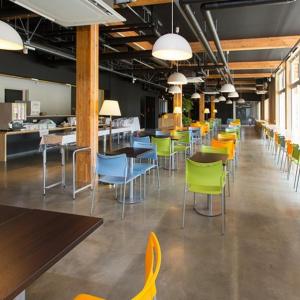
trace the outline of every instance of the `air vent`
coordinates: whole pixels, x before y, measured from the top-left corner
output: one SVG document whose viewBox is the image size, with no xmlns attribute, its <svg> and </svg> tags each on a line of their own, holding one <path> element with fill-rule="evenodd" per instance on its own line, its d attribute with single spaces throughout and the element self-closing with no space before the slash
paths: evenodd
<svg viewBox="0 0 300 300">
<path fill-rule="evenodd" d="M 126 21 L 126 19 L 119 14 L 109 5 L 102 0 L 50 0 L 10 0 L 13 2 L 27 9 L 56 23 L 65 27 L 89 25 L 94 24 L 102 24 Z"/>
</svg>

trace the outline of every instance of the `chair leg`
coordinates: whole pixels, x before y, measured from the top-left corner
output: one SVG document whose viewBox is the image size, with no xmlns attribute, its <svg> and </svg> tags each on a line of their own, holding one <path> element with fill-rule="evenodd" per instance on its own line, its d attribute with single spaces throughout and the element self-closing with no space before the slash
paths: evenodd
<svg viewBox="0 0 300 300">
<path fill-rule="evenodd" d="M 171 164 L 172 156 L 170 156 L 169 159 L 169 176 L 171 176 Z"/>
<path fill-rule="evenodd" d="M 125 202 L 126 188 L 126 184 L 124 184 L 123 191 L 123 196 L 122 211 L 122 221 L 124 219 L 125 207 Z"/>
<path fill-rule="evenodd" d="M 298 175 L 299 164 L 297 162 L 297 166 L 294 180 L 294 189 L 296 185 L 297 174 Z"/>
<path fill-rule="evenodd" d="M 160 189 L 160 179 L 159 166 L 157 165 L 156 169 L 157 167 L 157 175 L 158 185 L 158 189 Z"/>
<path fill-rule="evenodd" d="M 194 198 L 194 209 L 196 205 L 196 193 L 193 193 L 194 195 L 193 194 Z"/>
<path fill-rule="evenodd" d="M 182 220 L 182 228 L 184 228 L 185 224 L 185 217 L 186 203 L 186 199 L 187 187 L 185 184 L 184 192 L 183 205 Z"/>
<path fill-rule="evenodd" d="M 222 208 L 222 235 L 226 234 L 225 233 L 225 190 L 223 187 L 222 198 L 222 206 L 221 204 Z"/>
<path fill-rule="evenodd" d="M 98 185 L 95 184 L 99 182 L 97 182 L 97 176 L 96 172 L 94 173 L 93 184 L 92 196 L 92 200 L 90 214 L 92 216 L 94 208 L 95 198 L 96 190 L 96 186 L 97 186 L 99 185 L 97 184 Z"/>
<path fill-rule="evenodd" d="M 230 198 L 230 179 L 229 172 L 227 173 L 227 177 L 228 185 L 227 183 L 228 187 L 228 195 Z"/>
<path fill-rule="evenodd" d="M 146 173 L 144 176 L 144 200 L 146 197 Z"/>
</svg>

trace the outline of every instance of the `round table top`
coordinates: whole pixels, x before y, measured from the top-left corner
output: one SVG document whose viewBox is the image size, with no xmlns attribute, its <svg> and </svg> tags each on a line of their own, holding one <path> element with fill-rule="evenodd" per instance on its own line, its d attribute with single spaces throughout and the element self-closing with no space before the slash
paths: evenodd
<svg viewBox="0 0 300 300">
<path fill-rule="evenodd" d="M 228 155 L 224 154 L 216 153 L 211 153 L 197 152 L 191 157 L 189 158 L 193 161 L 200 163 L 210 163 L 218 161 L 222 160 L 223 164 L 226 164 L 228 159 Z"/>
</svg>

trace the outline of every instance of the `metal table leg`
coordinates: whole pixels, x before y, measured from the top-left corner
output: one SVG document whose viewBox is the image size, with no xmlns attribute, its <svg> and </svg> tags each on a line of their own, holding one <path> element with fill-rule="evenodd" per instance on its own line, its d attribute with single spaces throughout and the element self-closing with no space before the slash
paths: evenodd
<svg viewBox="0 0 300 300">
<path fill-rule="evenodd" d="M 194 205 L 194 209 L 198 214 L 209 217 L 215 217 L 221 215 L 222 212 L 220 211 L 215 211 L 213 207 L 212 195 L 207 195 L 207 208 L 198 208 L 196 204 Z"/>
</svg>

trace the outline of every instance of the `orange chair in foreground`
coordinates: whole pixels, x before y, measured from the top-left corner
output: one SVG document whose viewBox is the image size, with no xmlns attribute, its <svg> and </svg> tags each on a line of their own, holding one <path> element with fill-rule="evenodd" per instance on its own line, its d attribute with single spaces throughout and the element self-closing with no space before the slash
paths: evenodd
<svg viewBox="0 0 300 300">
<path fill-rule="evenodd" d="M 136 296 L 131 299 L 134 300 L 151 300 L 155 298 L 157 292 L 156 287 L 156 280 L 160 269 L 161 263 L 161 250 L 160 245 L 155 233 L 151 232 L 149 235 L 146 251 L 145 260 L 145 281 L 144 288 Z M 73 299 L 76 300 L 105 300 L 105 299 L 85 294 L 80 294 Z"/>
</svg>

